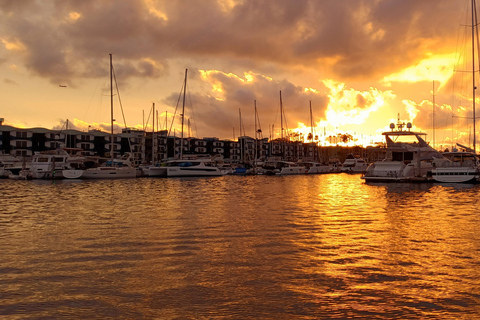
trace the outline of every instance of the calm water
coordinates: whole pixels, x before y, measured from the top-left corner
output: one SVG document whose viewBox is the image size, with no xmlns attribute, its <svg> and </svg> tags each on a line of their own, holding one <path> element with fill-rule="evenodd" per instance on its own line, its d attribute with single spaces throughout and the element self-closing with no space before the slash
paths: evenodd
<svg viewBox="0 0 480 320">
<path fill-rule="evenodd" d="M 144 179 L 116 181 L 0 181 L 0 319 L 371 319 L 480 319 L 480 186 L 466 185 L 443 186 L 432 184 L 365 184 L 358 175 L 330 175 L 275 177 L 268 176 L 179 179 Z"/>
</svg>

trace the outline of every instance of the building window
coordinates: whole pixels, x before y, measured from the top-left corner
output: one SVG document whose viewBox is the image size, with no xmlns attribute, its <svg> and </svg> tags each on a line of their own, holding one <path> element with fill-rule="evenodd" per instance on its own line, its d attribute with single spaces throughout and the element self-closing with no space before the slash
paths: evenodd
<svg viewBox="0 0 480 320">
<path fill-rule="evenodd" d="M 27 141 L 16 141 L 16 148 L 26 148 L 27 146 Z"/>
</svg>

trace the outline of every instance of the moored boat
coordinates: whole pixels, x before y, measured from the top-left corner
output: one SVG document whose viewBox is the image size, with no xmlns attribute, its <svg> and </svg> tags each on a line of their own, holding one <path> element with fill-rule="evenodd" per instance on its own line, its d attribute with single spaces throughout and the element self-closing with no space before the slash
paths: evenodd
<svg viewBox="0 0 480 320">
<path fill-rule="evenodd" d="M 442 154 L 446 159 L 436 162 L 436 166 L 432 171 L 432 177 L 436 182 L 451 183 L 469 183 L 478 182 L 480 175 L 479 161 L 478 156 L 472 152 L 453 151 L 455 152 L 446 152 Z"/>
<path fill-rule="evenodd" d="M 263 169 L 263 174 L 268 175 L 292 175 L 305 174 L 307 169 L 303 166 L 297 163 L 289 161 L 277 160 L 266 160 Z"/>
<path fill-rule="evenodd" d="M 68 168 L 62 173 L 63 177 L 73 179 L 102 179 L 125 178 L 133 178 L 137 177 L 137 169 L 133 167 L 130 161 L 130 154 L 125 154 L 119 159 L 114 159 L 114 140 L 113 127 L 114 123 L 113 114 L 113 73 L 112 54 L 110 54 L 110 96 L 111 120 L 110 155 L 110 161 L 108 161 L 99 166 L 85 169 Z"/>
<path fill-rule="evenodd" d="M 11 175 L 17 175 L 23 170 L 28 170 L 30 166 L 29 161 L 27 164 L 25 157 L 19 158 L 15 156 L 7 154 L 0 154 L 0 178 L 7 178 Z"/>
<path fill-rule="evenodd" d="M 368 165 L 363 158 L 362 159 L 359 155 L 349 154 L 348 154 L 341 168 L 340 167 L 341 172 L 352 173 L 365 173 L 367 169 Z"/>
<path fill-rule="evenodd" d="M 312 161 L 299 161 L 298 163 L 299 165 L 304 167 L 305 169 L 305 173 L 308 174 L 323 174 L 335 172 L 333 167 L 328 165 L 329 164 L 323 164 L 318 162 Z"/>
<path fill-rule="evenodd" d="M 167 177 L 190 177 L 221 176 L 225 174 L 216 166 L 212 160 L 207 158 L 203 159 L 199 159 L 195 159 L 173 160 L 168 162 L 165 168 L 166 168 Z"/>
<path fill-rule="evenodd" d="M 72 155 L 68 153 L 65 149 L 55 149 L 57 150 L 46 151 L 37 153 L 33 155 L 31 164 L 29 172 L 31 176 L 35 179 L 52 179 L 63 178 L 63 171 L 66 170 L 72 169 L 72 164 L 83 161 L 83 156 Z"/>
<path fill-rule="evenodd" d="M 404 123 L 397 122 L 397 130 L 395 130 L 395 124 L 390 124 L 391 131 L 385 132 L 383 134 L 386 140 L 386 157 L 384 160 L 375 162 L 369 165 L 365 173 L 362 177 L 366 182 L 391 182 L 414 181 L 427 181 L 431 179 L 432 171 L 434 167 L 433 162 L 438 160 L 444 158 L 439 152 L 430 146 L 424 139 L 425 133 L 411 131 L 412 126 L 410 122 L 406 124 L 407 130 L 403 130 Z"/>
</svg>

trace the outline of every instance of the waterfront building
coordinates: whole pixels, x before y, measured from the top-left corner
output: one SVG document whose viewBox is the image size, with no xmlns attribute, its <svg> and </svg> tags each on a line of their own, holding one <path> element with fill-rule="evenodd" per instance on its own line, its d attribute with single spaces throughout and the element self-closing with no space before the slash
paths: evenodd
<svg viewBox="0 0 480 320">
<path fill-rule="evenodd" d="M 131 153 L 134 164 L 157 162 L 179 158 L 180 154 L 187 155 L 193 154 L 214 157 L 224 159 L 226 163 L 253 164 L 254 160 L 263 161 L 271 157 L 292 161 L 308 159 L 326 163 L 332 158 L 337 158 L 341 161 L 345 160 L 347 154 L 351 153 L 360 155 L 368 162 L 383 158 L 386 149 L 382 147 L 342 147 L 338 146 L 320 147 L 313 143 L 306 143 L 284 139 L 267 140 L 268 138 L 257 139 L 247 136 L 240 136 L 237 141 L 219 139 L 215 137 L 196 138 L 192 137 L 184 138 L 182 147 L 181 137 L 169 136 L 167 130 L 161 130 L 153 133 L 130 128 L 123 129 L 121 133 L 115 134 L 112 142 L 110 133 L 95 129 L 81 131 L 72 129 L 64 130 L 52 130 L 41 128 L 18 128 L 6 125 L 0 125 L 0 154 L 31 157 L 36 152 L 51 150 L 62 148 L 76 149 L 76 154 L 90 156 L 110 157 L 110 146 L 113 142 L 114 157 L 119 158 L 126 153 Z"/>
</svg>

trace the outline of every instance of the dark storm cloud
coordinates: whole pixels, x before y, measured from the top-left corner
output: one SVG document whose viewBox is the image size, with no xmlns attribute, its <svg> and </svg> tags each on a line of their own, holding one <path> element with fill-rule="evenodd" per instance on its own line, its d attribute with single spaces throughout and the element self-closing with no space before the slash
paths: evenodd
<svg viewBox="0 0 480 320">
<path fill-rule="evenodd" d="M 423 58 L 427 50 L 441 50 L 441 45 L 456 31 L 445 23 L 457 15 L 459 7 L 455 1 L 443 0 L 434 2 L 413 0 L 397 1 L 392 0 L 376 1 L 359 0 L 339 1 L 299 1 L 295 0 L 263 1 L 244 0 L 230 10 L 224 12 L 218 1 L 162 1 L 152 2 L 168 19 L 156 16 L 146 2 L 138 0 L 102 1 L 33 1 L 1 1 L 3 28 L 7 34 L 20 40 L 27 48 L 26 65 L 36 73 L 49 78 L 72 75 L 95 76 L 92 60 L 111 52 L 125 59 L 136 60 L 148 58 L 158 62 L 162 70 L 169 59 L 183 57 L 195 59 L 203 56 L 216 59 L 231 59 L 236 63 L 247 63 L 251 60 L 275 63 L 280 67 L 301 65 L 308 66 L 318 66 L 322 59 L 331 58 L 337 61 L 328 68 L 343 78 L 374 75 L 385 72 L 393 72 L 410 64 L 416 59 Z M 161 71 L 140 72 L 137 65 L 132 71 L 131 76 L 161 76 Z M 79 19 L 69 19 L 69 13 L 79 13 Z"/>
</svg>

